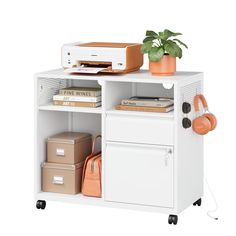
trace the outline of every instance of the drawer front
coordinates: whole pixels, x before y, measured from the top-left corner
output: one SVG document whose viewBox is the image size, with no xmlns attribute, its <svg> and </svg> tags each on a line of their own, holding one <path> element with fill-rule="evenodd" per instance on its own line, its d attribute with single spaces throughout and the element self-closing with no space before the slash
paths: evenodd
<svg viewBox="0 0 236 236">
<path fill-rule="evenodd" d="M 174 141 L 174 124 L 173 119 L 169 118 L 149 117 L 145 116 L 141 116 L 119 115 L 108 114 L 106 118 L 106 139 L 110 141 L 126 142 L 139 143 L 150 144 L 154 144 L 173 145 Z"/>
<path fill-rule="evenodd" d="M 174 204 L 173 189 L 174 191 L 173 176 L 173 147 L 169 146 L 146 145 L 128 144 L 114 143 L 108 142 L 106 147 L 105 166 L 105 200 L 110 201 L 155 206 L 172 208 Z"/>
</svg>

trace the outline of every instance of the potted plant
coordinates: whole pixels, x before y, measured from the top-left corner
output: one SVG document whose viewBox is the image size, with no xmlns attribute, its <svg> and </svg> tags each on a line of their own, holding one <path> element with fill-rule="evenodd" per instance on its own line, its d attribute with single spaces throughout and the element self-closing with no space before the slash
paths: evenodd
<svg viewBox="0 0 236 236">
<path fill-rule="evenodd" d="M 176 57 L 181 58 L 182 56 L 182 50 L 180 46 L 183 46 L 188 49 L 187 45 L 175 37 L 183 34 L 180 33 L 175 33 L 167 29 L 163 31 L 157 33 L 153 31 L 146 31 L 146 37 L 143 41 L 143 46 L 142 44 L 141 50 L 143 54 L 147 53 L 149 58 L 149 68 L 150 72 L 154 75 L 173 75 L 176 71 Z"/>
</svg>

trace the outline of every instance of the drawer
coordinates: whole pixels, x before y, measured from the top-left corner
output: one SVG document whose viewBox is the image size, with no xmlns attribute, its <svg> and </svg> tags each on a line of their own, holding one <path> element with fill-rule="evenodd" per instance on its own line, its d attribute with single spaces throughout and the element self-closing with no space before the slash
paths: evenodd
<svg viewBox="0 0 236 236">
<path fill-rule="evenodd" d="M 107 114 L 106 119 L 106 140 L 112 141 L 125 142 L 141 143 L 148 144 L 153 144 L 174 145 L 174 122 L 173 118 L 149 116 L 141 116 L 114 114 Z"/>
<path fill-rule="evenodd" d="M 174 188 L 173 178 L 174 174 L 173 165 L 173 147 L 169 146 L 148 145 L 112 143 L 108 142 L 106 147 L 105 166 L 105 200 L 108 201 L 155 206 L 172 208 L 174 204 L 173 196 Z"/>
</svg>

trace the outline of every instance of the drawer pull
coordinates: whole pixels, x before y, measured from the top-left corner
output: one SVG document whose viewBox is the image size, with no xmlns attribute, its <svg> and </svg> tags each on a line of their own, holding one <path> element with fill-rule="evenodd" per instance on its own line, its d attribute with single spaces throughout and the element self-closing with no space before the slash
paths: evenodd
<svg viewBox="0 0 236 236">
<path fill-rule="evenodd" d="M 63 185 L 64 183 L 64 177 L 62 176 L 53 176 L 53 180 L 52 183 L 54 184 Z"/>
</svg>

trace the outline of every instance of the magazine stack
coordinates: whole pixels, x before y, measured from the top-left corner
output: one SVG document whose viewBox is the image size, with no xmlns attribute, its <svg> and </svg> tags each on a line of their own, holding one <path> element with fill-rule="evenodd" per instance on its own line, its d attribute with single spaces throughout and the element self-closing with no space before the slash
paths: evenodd
<svg viewBox="0 0 236 236">
<path fill-rule="evenodd" d="M 136 111 L 153 112 L 159 112 L 166 113 L 172 111 L 174 108 L 174 103 L 172 98 L 151 97 L 146 97 L 134 96 L 136 97 L 131 97 L 128 99 L 124 99 L 122 100 L 120 105 L 115 106 L 115 109 L 120 110 Z"/>
</svg>

